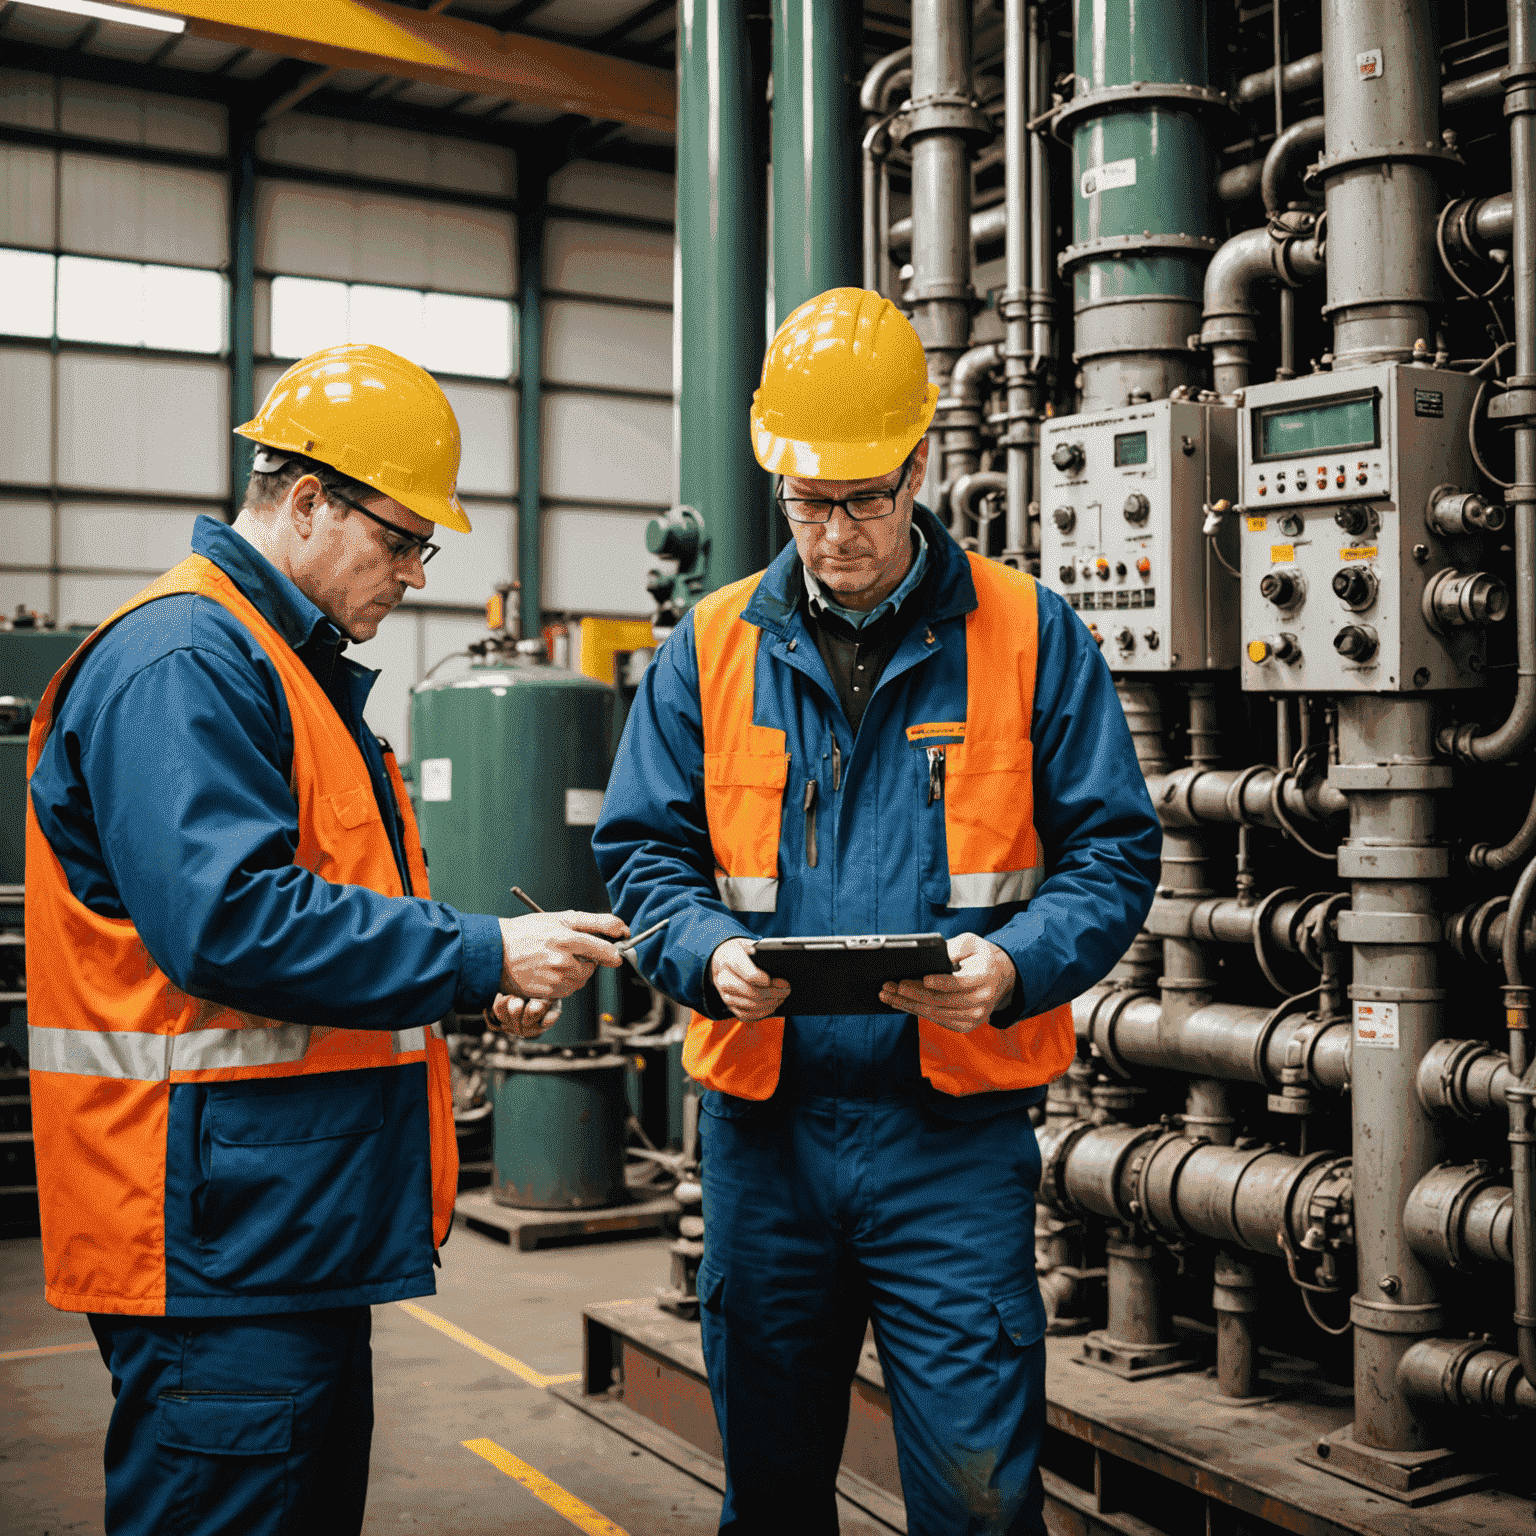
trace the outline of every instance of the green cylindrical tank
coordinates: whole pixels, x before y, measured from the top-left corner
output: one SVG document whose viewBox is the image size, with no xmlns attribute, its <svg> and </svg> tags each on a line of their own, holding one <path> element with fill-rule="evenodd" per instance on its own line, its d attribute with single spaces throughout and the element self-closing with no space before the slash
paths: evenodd
<svg viewBox="0 0 1536 1536">
<path fill-rule="evenodd" d="M 510 888 L 515 884 L 547 910 L 607 911 L 607 898 L 590 846 L 614 750 L 614 689 L 584 676 L 519 656 L 422 683 L 413 691 L 411 746 L 422 840 L 428 855 L 433 896 L 463 911 L 509 917 L 526 915 Z M 590 983 L 563 1004 L 561 1018 L 541 1040 L 546 1043 L 572 1043 L 596 1039 L 598 1006 L 596 984 Z"/>
<path fill-rule="evenodd" d="M 1197 381 L 1202 363 L 1187 347 L 1187 337 L 1199 328 L 1204 270 L 1222 234 L 1222 219 L 1214 191 L 1216 160 L 1208 123 L 1225 101 L 1210 85 L 1204 0 L 1077 0 L 1074 13 L 1075 90 L 1072 99 L 1057 115 L 1057 132 L 1073 146 L 1073 242 L 1062 258 L 1072 273 L 1077 334 L 1073 353 L 1082 370 L 1082 411 L 1123 403 L 1133 387 L 1159 399 L 1176 385 Z"/>
<path fill-rule="evenodd" d="M 492 1197 L 499 1203 L 526 1209 L 585 1209 L 618 1205 L 629 1198 L 625 1178 L 625 1129 L 629 1111 L 625 1081 L 630 1059 L 597 1042 L 561 1047 L 544 1046 L 542 1041 L 520 1043 L 515 1052 L 489 1062 L 494 1113 L 494 1166 Z"/>
</svg>

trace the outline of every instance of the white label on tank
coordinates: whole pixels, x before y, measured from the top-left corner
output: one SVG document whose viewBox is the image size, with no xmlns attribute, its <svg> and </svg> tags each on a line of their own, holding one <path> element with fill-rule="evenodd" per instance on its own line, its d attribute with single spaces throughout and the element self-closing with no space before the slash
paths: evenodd
<svg viewBox="0 0 1536 1536">
<path fill-rule="evenodd" d="M 1128 158 L 1085 169 L 1080 178 L 1080 195 L 1085 198 L 1104 191 L 1136 185 L 1136 158 Z"/>
<path fill-rule="evenodd" d="M 1399 1049 L 1398 1004 L 1376 1001 L 1356 1001 L 1354 1005 L 1355 1033 L 1355 1045 L 1362 1047 L 1384 1048 L 1394 1050 Z"/>
<path fill-rule="evenodd" d="M 1359 79 L 1363 81 L 1381 78 L 1384 72 L 1383 55 L 1381 49 L 1373 49 L 1357 54 L 1357 68 Z"/>
<path fill-rule="evenodd" d="M 423 760 L 419 766 L 421 797 L 424 802 L 451 802 L 452 784 L 452 758 L 436 758 Z"/>
<path fill-rule="evenodd" d="M 568 789 L 565 793 L 565 818 L 567 826 L 595 826 L 599 818 L 604 796 L 603 791 L 587 789 Z"/>
</svg>

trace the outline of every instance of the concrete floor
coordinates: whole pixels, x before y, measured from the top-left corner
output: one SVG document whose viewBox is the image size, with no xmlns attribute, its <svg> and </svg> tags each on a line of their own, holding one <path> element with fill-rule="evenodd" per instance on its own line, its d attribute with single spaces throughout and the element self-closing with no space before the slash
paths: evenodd
<svg viewBox="0 0 1536 1536">
<path fill-rule="evenodd" d="M 461 1446 L 465 1440 L 491 1438 L 632 1535 L 714 1532 L 720 1501 L 716 1492 L 393 1305 L 374 1310 L 376 1416 L 366 1536 L 421 1530 L 468 1536 L 568 1536 L 576 1527 L 502 1472 Z M 579 1370 L 581 1361 L 581 1308 L 590 1302 L 649 1296 L 668 1278 L 667 1243 L 657 1238 L 520 1253 L 459 1226 L 445 1249 L 437 1296 L 418 1304 L 549 1377 Z M 101 1446 L 111 1403 L 109 1378 L 93 1345 L 90 1350 L 0 1362 L 0 1528 L 9 1536 L 53 1536 L 102 1530 Z M 42 1300 L 38 1241 L 0 1241 L 0 1352 L 93 1342 L 83 1318 L 52 1311 Z M 845 1504 L 841 1529 L 850 1536 L 874 1536 L 882 1529 Z"/>
</svg>

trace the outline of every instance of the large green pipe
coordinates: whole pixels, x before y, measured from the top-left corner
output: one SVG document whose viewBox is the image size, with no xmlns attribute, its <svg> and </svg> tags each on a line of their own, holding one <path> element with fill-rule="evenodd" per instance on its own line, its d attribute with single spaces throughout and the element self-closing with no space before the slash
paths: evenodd
<svg viewBox="0 0 1536 1536">
<path fill-rule="evenodd" d="M 1077 0 L 1074 17 L 1075 93 L 1057 118 L 1057 130 L 1073 147 L 1074 233 L 1063 263 L 1072 273 L 1076 322 L 1075 355 L 1081 369 L 1082 410 L 1122 404 L 1133 389 L 1159 399 L 1179 384 L 1197 381 L 1201 366 L 1186 340 L 1200 325 L 1203 274 L 1222 228 L 1214 190 L 1215 160 L 1207 121 L 1222 100 L 1209 84 L 1206 0 Z"/>
<path fill-rule="evenodd" d="M 542 597 L 542 294 L 544 229 L 550 167 L 526 155 L 520 165 L 519 269 L 520 273 L 519 341 L 518 530 L 518 563 L 520 634 L 537 638 L 541 629 Z"/>
<path fill-rule="evenodd" d="M 700 512 L 713 545 L 708 584 L 714 589 L 762 568 L 768 549 L 766 481 L 753 456 L 748 422 L 751 397 L 758 380 L 765 341 L 766 256 L 762 225 L 767 190 L 752 136 L 751 56 L 745 7 L 734 0 L 699 0 L 679 10 L 677 145 L 677 287 L 674 317 L 680 362 L 678 440 L 680 500 Z"/>
<path fill-rule="evenodd" d="M 861 52 L 861 9 L 850 0 L 773 0 L 772 156 L 774 309 L 776 325 L 802 303 L 831 287 L 859 285 L 862 279 L 861 229 L 858 214 L 861 204 L 861 124 L 856 84 L 863 75 Z"/>
<path fill-rule="evenodd" d="M 238 427 L 255 415 L 254 384 L 254 206 L 256 117 L 250 112 L 232 108 L 229 122 L 231 186 L 230 215 L 230 290 L 229 311 L 230 403 L 231 427 Z M 238 435 L 232 440 L 230 489 L 232 509 L 239 510 L 253 459 L 254 445 Z"/>
</svg>

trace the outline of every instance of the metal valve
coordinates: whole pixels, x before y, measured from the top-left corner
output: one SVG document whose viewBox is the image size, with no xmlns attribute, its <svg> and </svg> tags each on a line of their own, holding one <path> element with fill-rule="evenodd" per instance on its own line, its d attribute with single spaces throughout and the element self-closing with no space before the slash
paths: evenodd
<svg viewBox="0 0 1536 1536">
<path fill-rule="evenodd" d="M 1489 502 L 1479 494 L 1461 491 L 1449 485 L 1440 485 L 1431 494 L 1427 511 L 1427 523 L 1434 532 L 1451 537 L 1482 532 L 1496 532 L 1505 526 L 1506 510 L 1503 505 Z"/>
<path fill-rule="evenodd" d="M 1435 574 L 1426 585 L 1422 603 L 1425 622 L 1438 633 L 1446 628 L 1477 627 L 1502 621 L 1510 610 L 1509 590 L 1499 578 L 1484 572 L 1465 573 L 1452 568 L 1446 568 Z"/>
<path fill-rule="evenodd" d="M 1334 593 L 1346 607 L 1356 611 L 1364 610 L 1375 602 L 1378 590 L 1378 580 L 1374 572 L 1367 566 L 1349 566 L 1339 570 L 1332 579 L 1331 585 Z"/>
</svg>

